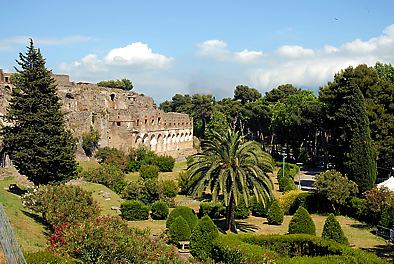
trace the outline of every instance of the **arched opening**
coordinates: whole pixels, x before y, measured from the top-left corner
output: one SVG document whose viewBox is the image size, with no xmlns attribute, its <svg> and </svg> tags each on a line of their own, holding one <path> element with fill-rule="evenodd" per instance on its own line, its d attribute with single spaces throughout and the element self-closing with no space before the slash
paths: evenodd
<svg viewBox="0 0 394 264">
<path fill-rule="evenodd" d="M 143 144 L 149 147 L 149 138 L 147 134 L 146 133 L 143 137 L 143 141 L 142 139 Z"/>
<path fill-rule="evenodd" d="M 149 145 L 151 150 L 156 152 L 157 148 L 157 139 L 155 135 L 152 135 L 150 139 L 150 141 Z"/>
<path fill-rule="evenodd" d="M 161 134 L 160 133 L 157 137 L 157 146 L 156 151 L 159 153 L 163 151 L 163 138 Z"/>
<path fill-rule="evenodd" d="M 110 94 L 110 97 L 111 101 L 114 101 L 115 97 L 115 94 Z"/>
</svg>

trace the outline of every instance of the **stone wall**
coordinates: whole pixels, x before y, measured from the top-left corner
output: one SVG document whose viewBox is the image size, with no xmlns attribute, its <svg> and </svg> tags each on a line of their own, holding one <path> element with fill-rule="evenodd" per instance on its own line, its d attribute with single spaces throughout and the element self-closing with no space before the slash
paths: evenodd
<svg viewBox="0 0 394 264">
<path fill-rule="evenodd" d="M 118 89 L 102 87 L 92 84 L 70 82 L 68 75 L 53 75 L 58 85 L 58 95 L 62 99 L 66 125 L 80 141 L 84 133 L 89 132 L 91 128 L 98 130 L 100 134 L 99 147 L 114 147 L 124 151 L 144 145 L 160 154 L 167 154 L 176 158 L 189 154 L 193 149 L 193 123 L 192 118 L 185 114 L 177 113 L 165 113 L 157 108 L 152 98 L 135 92 Z M 5 82 L 0 80 L 0 115 L 5 113 L 12 86 L 7 90 Z"/>
</svg>

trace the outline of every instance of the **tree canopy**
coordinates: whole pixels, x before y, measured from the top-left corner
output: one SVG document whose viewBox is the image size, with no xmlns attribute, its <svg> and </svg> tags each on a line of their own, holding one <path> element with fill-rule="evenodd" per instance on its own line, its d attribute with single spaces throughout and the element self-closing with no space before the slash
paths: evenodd
<svg viewBox="0 0 394 264">
<path fill-rule="evenodd" d="M 107 80 L 98 82 L 97 85 L 103 87 L 115 88 L 119 88 L 124 90 L 128 90 L 129 91 L 133 89 L 133 85 L 131 81 L 129 79 L 123 78 L 124 79 L 116 80 Z"/>
</svg>

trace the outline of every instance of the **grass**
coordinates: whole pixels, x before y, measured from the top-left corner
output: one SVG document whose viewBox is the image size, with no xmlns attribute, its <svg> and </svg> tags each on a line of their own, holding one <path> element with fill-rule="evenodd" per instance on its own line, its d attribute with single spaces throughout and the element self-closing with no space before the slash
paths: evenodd
<svg viewBox="0 0 394 264">
<path fill-rule="evenodd" d="M 0 181 L 0 201 L 3 205 L 10 221 L 12 227 L 13 227 L 15 235 L 23 251 L 27 252 L 31 252 L 41 250 L 46 248 L 47 236 L 46 238 L 47 231 L 46 227 L 40 223 L 38 219 L 36 220 L 30 216 L 28 211 L 24 209 L 20 198 L 18 195 L 11 193 L 6 190 L 10 184 L 18 183 L 14 177 L 8 177 Z"/>
</svg>

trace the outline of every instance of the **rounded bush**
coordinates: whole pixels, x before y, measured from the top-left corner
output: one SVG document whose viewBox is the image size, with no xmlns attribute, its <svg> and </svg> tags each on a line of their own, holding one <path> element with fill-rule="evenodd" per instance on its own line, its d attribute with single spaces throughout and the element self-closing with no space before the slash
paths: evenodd
<svg viewBox="0 0 394 264">
<path fill-rule="evenodd" d="M 269 224 L 275 225 L 279 225 L 283 223 L 284 214 L 282 209 L 279 204 L 277 200 L 273 200 L 273 201 L 270 206 L 267 213 L 267 219 Z"/>
<path fill-rule="evenodd" d="M 158 177 L 159 171 L 159 167 L 158 167 L 155 165 L 142 165 L 139 170 L 139 174 L 141 178 L 145 180 L 150 179 L 157 179 Z"/>
<path fill-rule="evenodd" d="M 163 180 L 159 182 L 159 187 L 161 196 L 167 198 L 175 198 L 178 193 L 178 187 L 177 183 L 173 180 Z"/>
<path fill-rule="evenodd" d="M 222 218 L 225 214 L 226 209 L 224 205 L 220 203 L 208 202 L 205 202 L 201 203 L 199 208 L 199 212 L 198 214 L 200 218 L 206 215 L 208 215 L 210 218 L 215 219 Z"/>
<path fill-rule="evenodd" d="M 262 202 L 256 200 L 258 199 L 254 196 L 253 196 L 250 202 L 250 208 L 253 216 L 262 217 L 266 217 L 267 215 L 267 206 Z"/>
<path fill-rule="evenodd" d="M 174 158 L 170 156 L 164 155 L 165 156 L 160 156 L 156 158 L 155 164 L 158 166 L 160 171 L 163 172 L 171 172 L 173 169 L 175 164 L 175 160 Z"/>
<path fill-rule="evenodd" d="M 167 203 L 163 201 L 157 201 L 153 203 L 151 209 L 151 218 L 155 220 L 162 220 L 166 219 L 169 213 L 169 209 Z"/>
<path fill-rule="evenodd" d="M 236 206 L 234 215 L 235 217 L 235 219 L 246 219 L 250 215 L 250 211 L 248 207 L 246 205 L 243 199 L 241 199 L 237 206 Z"/>
<path fill-rule="evenodd" d="M 211 253 L 213 245 L 213 240 L 217 238 L 219 234 L 217 227 L 207 214 L 199 220 L 197 226 L 194 228 L 190 238 L 190 253 L 195 257 L 202 260 L 205 260 L 211 257 Z"/>
<path fill-rule="evenodd" d="M 289 224 L 288 233 L 291 234 L 305 234 L 316 235 L 316 232 L 315 225 L 311 217 L 308 212 L 304 207 L 300 206 L 292 218 Z"/>
<path fill-rule="evenodd" d="M 143 185 L 138 182 L 136 182 L 130 181 L 132 182 L 128 182 L 121 194 L 121 196 L 123 199 L 130 200 L 140 200 L 141 198 L 142 193 L 143 189 Z"/>
<path fill-rule="evenodd" d="M 194 230 L 192 229 L 197 225 L 198 219 L 198 218 L 195 213 L 191 208 L 184 206 L 180 206 L 171 211 L 166 222 L 166 228 L 170 228 L 170 227 L 173 223 L 177 217 L 182 216 L 187 222 L 189 226 L 190 230 Z"/>
<path fill-rule="evenodd" d="M 149 216 L 149 206 L 145 205 L 142 201 L 136 200 L 132 200 L 130 201 L 126 201 L 121 204 L 121 209 L 120 207 L 122 217 L 127 220 L 132 220 L 130 221 L 137 220 L 147 220 Z"/>
<path fill-rule="evenodd" d="M 187 241 L 190 239 L 191 233 L 190 228 L 187 221 L 181 216 L 178 216 L 173 222 L 169 229 L 170 239 L 171 242 L 177 244 L 181 241 Z"/>
<path fill-rule="evenodd" d="M 156 201 L 160 199 L 160 190 L 159 185 L 157 179 L 148 179 L 141 182 L 140 182 L 143 187 L 141 193 L 141 201 L 142 201 L 146 204 L 151 204 Z"/>
<path fill-rule="evenodd" d="M 330 213 L 327 218 L 324 225 L 322 234 L 322 238 L 336 241 L 337 242 L 343 244 L 348 244 L 348 241 L 342 230 L 341 226 L 334 216 L 334 214 Z"/>
</svg>

